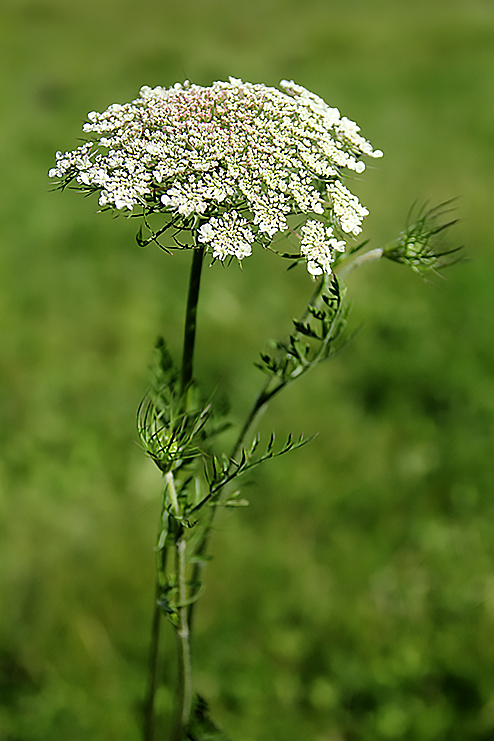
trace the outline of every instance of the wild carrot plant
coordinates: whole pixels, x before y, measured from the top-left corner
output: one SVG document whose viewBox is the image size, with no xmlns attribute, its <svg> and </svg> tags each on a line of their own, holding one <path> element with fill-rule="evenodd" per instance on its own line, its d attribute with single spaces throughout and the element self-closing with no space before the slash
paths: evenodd
<svg viewBox="0 0 494 741">
<path fill-rule="evenodd" d="M 155 242 L 167 253 L 174 249 L 192 252 L 181 364 L 175 364 L 163 338 L 157 342 L 158 361 L 152 388 L 138 409 L 137 424 L 141 445 L 163 475 L 163 495 L 156 550 L 157 571 L 150 645 L 148 685 L 143 714 L 143 740 L 150 741 L 155 737 L 155 697 L 159 681 L 160 626 L 165 618 L 175 629 L 178 649 L 177 705 L 169 741 L 225 738 L 210 718 L 205 701 L 194 693 L 191 653 L 194 608 L 201 595 L 209 542 L 217 508 L 244 506 L 236 481 L 259 464 L 300 447 L 308 441 L 290 435 L 279 445 L 273 435 L 264 443 L 254 429 L 259 415 L 282 390 L 333 354 L 343 341 L 347 313 L 343 280 L 350 271 L 370 261 L 385 258 L 410 265 L 415 271 L 435 270 L 452 260 L 453 250 L 441 250 L 437 240 L 451 222 L 443 223 L 444 208 L 418 211 L 398 238 L 388 245 L 365 252 L 357 239 L 368 211 L 345 185 L 346 175 L 365 171 L 364 157 L 378 158 L 383 155 L 359 134 L 359 127 L 311 92 L 293 82 L 282 81 L 280 90 L 231 78 L 204 88 L 187 82 L 166 89 L 142 87 L 139 98 L 125 105 L 114 104 L 102 113 L 91 112 L 83 129 L 88 139 L 75 150 L 56 154 L 56 165 L 49 174 L 62 188 L 73 187 L 85 193 L 98 192 L 100 208 L 142 218 L 137 240 L 141 247 Z M 242 262 L 257 247 L 277 252 L 294 267 L 305 264 L 313 287 L 307 306 L 286 339 L 275 344 L 272 353 L 261 353 L 258 365 L 266 377 L 231 450 L 223 449 L 220 438 L 226 424 L 214 399 L 204 400 L 194 370 L 194 353 L 201 274 L 205 259 L 213 263 Z M 293 245 L 288 252 L 275 249 L 282 235 Z"/>
</svg>

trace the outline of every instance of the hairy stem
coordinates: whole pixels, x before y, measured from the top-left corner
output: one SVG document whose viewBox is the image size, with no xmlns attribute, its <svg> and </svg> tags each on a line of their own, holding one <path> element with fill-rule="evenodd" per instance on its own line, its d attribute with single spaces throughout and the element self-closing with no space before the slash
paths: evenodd
<svg viewBox="0 0 494 741">
<path fill-rule="evenodd" d="M 254 403 L 248 415 L 235 443 L 229 458 L 234 459 L 243 444 L 248 433 L 257 418 L 265 409 L 267 404 L 271 397 L 271 394 L 267 392 L 271 379 L 268 379 L 263 386 Z"/>
<path fill-rule="evenodd" d="M 189 722 L 192 703 L 192 685 L 190 639 L 188 611 L 187 604 L 188 600 L 186 574 L 186 539 L 183 534 L 176 543 L 176 573 L 178 585 L 178 617 L 179 621 L 177 629 L 179 674 L 178 679 L 178 699 L 176 725 L 170 741 L 183 741 L 186 728 Z"/>
<path fill-rule="evenodd" d="M 366 263 L 376 260 L 380 259 L 383 255 L 383 248 L 377 248 L 366 253 L 356 258 L 352 261 L 346 265 L 341 268 L 338 272 L 338 276 L 342 279 L 346 278 L 347 275 L 355 269 Z"/>
<path fill-rule="evenodd" d="M 168 494 L 170 501 L 171 506 L 174 515 L 178 518 L 180 515 L 180 511 L 179 507 L 177 494 L 174 477 L 171 471 L 165 475 L 166 486 L 166 490 Z"/>
</svg>

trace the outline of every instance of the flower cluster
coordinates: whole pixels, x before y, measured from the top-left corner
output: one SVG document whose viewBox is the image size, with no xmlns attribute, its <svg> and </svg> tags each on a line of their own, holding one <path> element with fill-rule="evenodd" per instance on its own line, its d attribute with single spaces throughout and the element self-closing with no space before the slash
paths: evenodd
<svg viewBox="0 0 494 741">
<path fill-rule="evenodd" d="M 213 258 L 223 261 L 228 256 L 235 256 L 240 260 L 247 256 L 251 255 L 252 251 L 251 245 L 254 241 L 255 237 L 251 229 L 249 228 L 247 220 L 240 217 L 237 211 L 233 211 L 229 212 L 225 212 L 220 218 L 211 217 L 209 221 L 201 226 L 198 231 L 198 240 L 203 243 L 210 244 L 213 250 Z"/>
<path fill-rule="evenodd" d="M 326 227 L 321 221 L 315 220 L 308 220 L 305 225 L 301 228 L 301 254 L 307 258 L 307 269 L 312 275 L 331 274 L 331 265 L 335 259 L 335 252 L 344 252 L 346 246 L 344 241 L 335 239 L 332 226 Z"/>
<path fill-rule="evenodd" d="M 381 157 L 361 135 L 357 125 L 326 104 L 322 99 L 293 82 L 282 81 L 282 90 L 229 78 L 229 82 L 216 82 L 209 87 L 178 83 L 169 89 L 142 87 L 139 98 L 125 105 L 113 104 L 103 113 L 91 112 L 82 130 L 94 138 L 75 150 L 56 154 L 57 164 L 49 173 L 50 177 L 59 178 L 63 187 L 74 182 L 82 190 L 99 192 L 99 206 L 131 211 L 139 205 L 145 213 L 166 212 L 173 214 L 173 224 L 197 230 L 197 237 L 220 261 L 231 255 L 240 260 L 251 253 L 253 241 L 267 247 L 276 233 L 288 230 L 288 215 L 316 215 L 329 223 L 329 228 L 311 219 L 301 233 L 301 255 L 306 256 L 310 273 L 329 272 L 335 249 L 340 251 L 342 242 L 335 239 L 333 231 L 355 235 L 360 232 L 362 219 L 368 212 L 340 181 L 345 169 L 359 173 L 365 169 L 361 156 Z"/>
</svg>

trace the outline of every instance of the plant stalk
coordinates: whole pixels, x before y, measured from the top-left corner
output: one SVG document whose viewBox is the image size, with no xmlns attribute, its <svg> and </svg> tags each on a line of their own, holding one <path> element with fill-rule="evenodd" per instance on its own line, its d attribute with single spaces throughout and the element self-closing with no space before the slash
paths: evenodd
<svg viewBox="0 0 494 741">
<path fill-rule="evenodd" d="M 369 262 L 380 259 L 383 255 L 383 248 L 376 248 L 356 258 L 352 261 L 346 265 L 341 268 L 338 272 L 338 276 L 343 279 L 351 272 L 362 265 Z"/>
<path fill-rule="evenodd" d="M 185 732 L 189 722 L 192 703 L 192 677 L 191 666 L 190 635 L 187 604 L 188 600 L 186 574 L 186 539 L 183 534 L 176 544 L 176 573 L 178 584 L 178 597 L 179 601 L 178 610 L 179 623 L 177 628 L 179 677 L 178 678 L 178 699 L 176 725 L 170 741 L 183 741 Z"/>
<path fill-rule="evenodd" d="M 157 676 L 160 630 L 160 623 L 161 617 L 158 603 L 159 595 L 159 584 L 157 581 L 155 592 L 155 601 L 152 619 L 148 669 L 148 684 L 144 706 L 144 714 L 143 737 L 143 741 L 153 741 L 154 731 L 154 705 L 157 686 Z"/>
<path fill-rule="evenodd" d="M 165 573 L 166 567 L 166 561 L 167 553 L 165 547 L 159 553 L 157 565 L 158 572 L 158 576 L 156 580 L 154 605 L 151 628 L 151 634 L 148 663 L 148 683 L 144 706 L 143 741 L 153 741 L 154 735 L 154 706 L 157 687 L 157 681 L 161 616 L 161 609 L 158 602 L 161 596 L 161 584 L 159 576 Z"/>
<path fill-rule="evenodd" d="M 197 317 L 197 308 L 204 251 L 204 247 L 199 247 L 193 250 L 193 255 L 191 268 L 185 321 L 181 378 L 181 394 L 184 398 L 193 378 L 193 360 L 195 344 Z"/>
<path fill-rule="evenodd" d="M 176 544 L 181 553 L 177 555 L 176 565 L 177 571 L 182 573 L 182 579 L 177 575 L 180 586 L 179 593 L 179 614 L 180 624 L 177 632 L 179 640 L 179 687 L 178 691 L 180 712 L 174 737 L 177 741 L 182 741 L 184 730 L 189 719 L 192 699 L 190 645 L 185 574 L 185 537 Z M 182 363 L 180 385 L 180 392 L 184 409 L 187 405 L 186 398 L 188 390 L 193 379 L 193 365 L 197 320 L 197 309 L 204 252 L 204 248 L 198 247 L 193 250 L 185 318 Z M 161 591 L 160 574 L 164 574 L 166 558 L 166 546 L 161 555 L 161 564 L 156 582 L 154 610 L 152 620 L 148 667 L 148 686 L 144 706 L 143 741 L 154 741 L 155 697 L 158 684 L 158 664 L 161 624 L 161 611 L 158 601 Z M 172 472 L 165 478 L 174 510 L 178 507 Z"/>
</svg>

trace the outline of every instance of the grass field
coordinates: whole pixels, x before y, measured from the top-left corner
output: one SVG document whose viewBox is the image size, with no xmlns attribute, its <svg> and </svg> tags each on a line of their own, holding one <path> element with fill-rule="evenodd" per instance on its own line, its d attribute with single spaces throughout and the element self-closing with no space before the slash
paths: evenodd
<svg viewBox="0 0 494 741">
<path fill-rule="evenodd" d="M 338 356 L 285 393 L 262 420 L 261 432 L 320 434 L 309 446 L 267 465 L 244 483 L 250 506 L 219 519 L 205 593 L 198 610 L 194 654 L 198 688 L 233 741 L 493 741 L 494 735 L 494 263 L 492 214 L 494 194 L 494 7 L 489 0 L 172 0 L 85 0 L 3 0 L 0 6 L 0 162 L 3 175 L 0 192 L 0 739 L 7 741 L 138 741 L 154 576 L 154 542 L 162 482 L 135 443 L 135 411 L 147 387 L 155 337 L 164 333 L 174 353 L 179 354 L 189 255 L 136 247 L 136 221 L 96 214 L 96 200 L 52 192 L 47 176 L 56 150 L 76 147 L 86 112 L 133 99 L 142 85 L 166 85 L 188 78 L 203 85 L 230 75 L 270 85 L 293 78 L 360 123 L 364 135 L 386 154 L 351 186 L 370 210 L 364 233 L 374 247 L 393 239 L 403 227 L 411 202 L 458 200 L 453 245 L 465 243 L 467 260 L 428 284 L 402 266 L 376 263 L 348 277 L 353 339 Z M 245 261 L 244 270 L 214 266 L 204 278 L 196 372 L 208 390 L 221 386 L 229 393 L 233 421 L 241 419 L 263 379 L 253 364 L 269 338 L 283 338 L 313 288 L 303 269 L 287 272 L 277 256 L 265 253 Z M 170 634 L 165 671 L 170 683 L 158 697 L 162 717 L 169 715 L 173 697 L 174 645 Z"/>
</svg>

